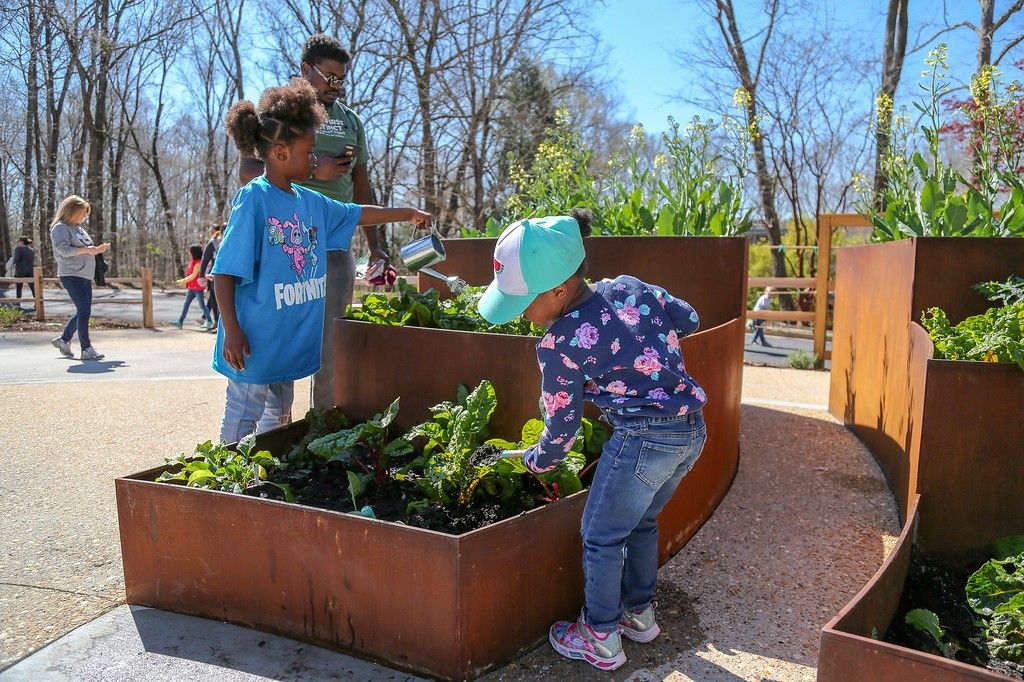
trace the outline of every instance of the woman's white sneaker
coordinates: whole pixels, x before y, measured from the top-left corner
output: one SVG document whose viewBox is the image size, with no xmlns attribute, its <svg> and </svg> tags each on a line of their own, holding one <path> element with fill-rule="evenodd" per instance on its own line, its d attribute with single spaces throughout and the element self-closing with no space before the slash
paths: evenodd
<svg viewBox="0 0 1024 682">
<path fill-rule="evenodd" d="M 60 336 L 51 340 L 51 344 L 60 351 L 62 355 L 69 358 L 73 358 L 74 354 L 70 347 L 69 343 L 64 341 Z"/>
<path fill-rule="evenodd" d="M 91 346 L 82 350 L 81 359 L 84 360 L 102 360 L 105 356 L 97 351 Z"/>
</svg>

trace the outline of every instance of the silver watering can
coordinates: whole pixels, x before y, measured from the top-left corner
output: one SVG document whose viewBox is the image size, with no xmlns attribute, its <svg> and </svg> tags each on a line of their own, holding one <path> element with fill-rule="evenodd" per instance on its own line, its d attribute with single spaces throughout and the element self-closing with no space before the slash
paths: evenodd
<svg viewBox="0 0 1024 682">
<path fill-rule="evenodd" d="M 457 294 L 465 290 L 468 285 L 466 281 L 456 276 L 446 276 L 429 267 L 446 260 L 446 252 L 440 237 L 435 230 L 428 235 L 415 240 L 400 248 L 400 256 L 403 263 L 413 272 L 420 272 L 445 282 L 451 292 Z"/>
</svg>

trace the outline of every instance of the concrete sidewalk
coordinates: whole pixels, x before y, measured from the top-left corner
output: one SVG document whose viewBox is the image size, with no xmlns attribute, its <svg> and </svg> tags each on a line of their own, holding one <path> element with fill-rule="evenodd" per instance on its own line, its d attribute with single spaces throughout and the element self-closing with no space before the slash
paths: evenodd
<svg viewBox="0 0 1024 682">
<path fill-rule="evenodd" d="M 70 382 L 47 338 L 0 339 L 0 408 L 8 417 L 0 428 L 9 456 L 0 473 L 0 513 L 5 520 L 0 557 L 0 669 L 29 656 L 0 674 L 1 679 L 326 679 L 328 669 L 350 679 L 409 679 L 404 675 L 299 643 L 221 624 L 125 606 L 112 478 L 147 468 L 217 433 L 225 383 L 207 368 L 213 337 L 197 333 L 129 331 L 98 335 L 95 344 L 124 365 Z M 659 585 L 664 636 L 647 646 L 628 643 L 626 666 L 610 675 L 561 659 L 545 645 L 489 676 L 495 680 L 575 679 L 772 680 L 813 679 L 819 627 L 864 584 L 884 558 L 898 530 L 895 509 L 881 474 L 864 447 L 844 428 L 819 409 L 827 402 L 828 373 L 749 367 L 745 370 L 740 469 L 731 492 L 697 536 L 661 570 Z M 298 389 L 296 414 L 304 413 L 309 390 Z M 252 644 L 273 654 L 266 660 Z"/>
</svg>

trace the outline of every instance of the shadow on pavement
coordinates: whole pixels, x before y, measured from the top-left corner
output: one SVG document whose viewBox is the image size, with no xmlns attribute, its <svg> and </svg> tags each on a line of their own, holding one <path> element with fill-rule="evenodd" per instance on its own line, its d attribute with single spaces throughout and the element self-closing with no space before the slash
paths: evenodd
<svg viewBox="0 0 1024 682">
<path fill-rule="evenodd" d="M 413 680 L 422 679 L 315 646 L 237 626 L 144 607 L 130 606 L 130 613 L 145 653 L 172 657 L 179 662 L 170 668 L 187 679 L 200 679 L 212 672 L 206 665 L 276 680 L 314 679 Z"/>
<path fill-rule="evenodd" d="M 66 371 L 71 374 L 99 374 L 112 373 L 117 369 L 123 367 L 130 367 L 123 362 L 125 361 L 115 360 L 104 360 L 100 361 L 83 361 L 78 364 L 70 365 Z"/>
</svg>

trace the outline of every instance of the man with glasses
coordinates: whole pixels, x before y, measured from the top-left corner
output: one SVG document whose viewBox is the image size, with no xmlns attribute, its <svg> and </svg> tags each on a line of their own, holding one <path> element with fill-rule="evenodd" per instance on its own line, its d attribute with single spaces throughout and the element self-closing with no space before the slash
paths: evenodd
<svg viewBox="0 0 1024 682">
<path fill-rule="evenodd" d="M 314 151 L 317 162 L 312 178 L 303 184 L 336 200 L 365 205 L 375 203 L 367 169 L 368 151 L 364 127 L 359 117 L 340 100 L 351 65 L 351 57 L 336 38 L 316 33 L 305 42 L 301 57 L 301 74 L 315 89 L 328 114 L 328 121 L 317 131 Z M 354 261 L 350 251 L 328 251 L 327 282 L 321 368 L 313 377 L 313 407 L 328 407 L 335 405 L 333 381 L 333 318 L 341 317 L 352 300 L 355 271 Z M 263 163 L 258 158 L 242 157 L 240 167 L 240 179 L 242 186 L 263 173 Z M 372 261 L 389 257 L 379 244 L 377 226 L 362 226 Z"/>
</svg>

